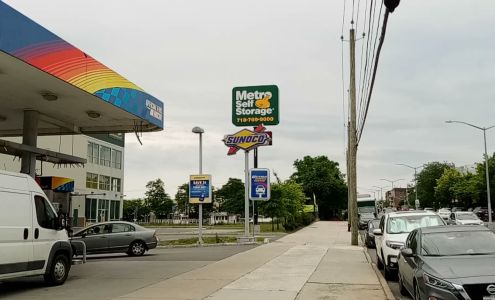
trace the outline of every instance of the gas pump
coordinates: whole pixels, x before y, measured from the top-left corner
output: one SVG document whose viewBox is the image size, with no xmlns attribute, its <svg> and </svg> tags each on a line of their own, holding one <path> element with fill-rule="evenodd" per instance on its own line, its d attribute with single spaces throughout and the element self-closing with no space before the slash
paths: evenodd
<svg viewBox="0 0 495 300">
<path fill-rule="evenodd" d="M 74 190 L 74 180 L 69 178 L 50 176 L 41 176 L 36 178 L 36 180 L 57 212 L 62 226 L 71 234 L 71 227 L 72 223 L 70 215 L 71 209 L 71 194 Z"/>
</svg>

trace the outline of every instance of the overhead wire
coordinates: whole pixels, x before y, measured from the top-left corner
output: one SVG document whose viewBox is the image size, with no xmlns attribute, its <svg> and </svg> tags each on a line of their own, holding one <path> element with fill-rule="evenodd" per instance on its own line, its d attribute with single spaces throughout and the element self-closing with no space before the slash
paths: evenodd
<svg viewBox="0 0 495 300">
<path fill-rule="evenodd" d="M 374 85 L 375 82 L 379 59 L 381 51 L 385 38 L 386 31 L 387 27 L 388 19 L 390 12 L 387 7 L 384 14 L 383 24 L 382 24 L 380 40 L 376 54 L 376 58 L 374 64 L 373 72 L 366 103 L 365 111 L 361 125 L 359 130 L 358 139 L 358 145 L 363 133 L 366 120 L 368 113 L 370 103 Z"/>
<path fill-rule="evenodd" d="M 364 94 L 366 94 L 366 88 L 367 84 L 366 83 L 369 76 L 369 71 L 368 64 L 370 56 L 370 49 L 371 51 L 370 42 L 373 34 L 372 29 L 374 26 L 374 21 L 375 9 L 376 5 L 374 5 L 374 1 L 371 1 L 369 7 L 368 30 L 366 42 L 366 52 L 365 57 L 364 74 L 363 79 L 360 84 L 361 88 L 360 97 L 358 107 L 358 116 L 361 116 L 362 107 L 364 106 Z M 358 129 L 360 122 L 361 117 L 358 117 Z"/>
<path fill-rule="evenodd" d="M 370 39 L 373 41 L 370 44 L 370 48 L 372 48 L 371 52 L 371 57 L 368 71 L 365 89 L 364 88 L 365 93 L 361 95 L 362 97 L 361 101 L 362 103 L 360 112 L 358 116 L 359 120 L 359 125 L 357 126 L 358 134 L 359 136 L 359 131 L 362 126 L 363 121 L 365 113 L 366 113 L 367 101 L 368 96 L 371 83 L 372 73 L 373 68 L 376 55 L 376 43 L 379 35 L 381 16 L 383 9 L 383 0 L 380 7 L 380 9 L 378 12 L 378 20 L 376 23 L 376 30 L 375 28 L 375 24 L 372 24 L 372 34 Z M 374 13 L 375 18 L 377 13 Z"/>
<path fill-rule="evenodd" d="M 359 67 L 360 68 L 358 85 L 357 94 L 357 99 L 360 99 L 361 95 L 361 87 L 362 83 L 363 69 L 364 45 L 364 40 L 361 44 L 360 64 Z M 363 25 L 363 29 L 362 38 L 363 38 L 367 35 L 365 34 L 366 30 L 367 12 L 368 5 L 367 7 L 367 5 L 367 0 L 366 3 L 364 11 L 364 15 L 365 19 Z M 357 29 L 358 27 L 358 23 L 356 27 Z M 359 7 L 359 2 L 358 5 Z"/>
</svg>

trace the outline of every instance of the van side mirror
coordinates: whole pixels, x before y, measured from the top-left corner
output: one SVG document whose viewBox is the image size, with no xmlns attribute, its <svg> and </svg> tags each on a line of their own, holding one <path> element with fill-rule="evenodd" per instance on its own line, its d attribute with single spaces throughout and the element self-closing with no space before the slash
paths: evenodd
<svg viewBox="0 0 495 300">
<path fill-rule="evenodd" d="M 381 229 L 377 228 L 379 229 L 374 229 L 373 232 L 374 235 L 377 236 L 381 236 L 383 234 Z"/>
<path fill-rule="evenodd" d="M 405 257 L 413 257 L 414 255 L 413 251 L 411 250 L 413 249 L 407 248 L 403 248 L 401 251 L 401 255 Z"/>
</svg>

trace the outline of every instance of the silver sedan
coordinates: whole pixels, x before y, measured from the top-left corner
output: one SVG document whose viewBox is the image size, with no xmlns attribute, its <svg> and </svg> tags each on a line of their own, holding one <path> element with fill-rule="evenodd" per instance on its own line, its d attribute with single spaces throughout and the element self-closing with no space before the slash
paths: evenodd
<svg viewBox="0 0 495 300">
<path fill-rule="evenodd" d="M 136 224 L 122 221 L 115 221 L 95 224 L 85 228 L 73 234 L 72 240 L 79 241 L 83 241 L 86 245 L 86 250 L 88 254 L 107 253 L 126 253 L 131 256 L 141 256 L 147 251 L 156 247 L 158 243 L 155 230 L 147 229 Z M 81 243 L 73 243 L 73 249 L 74 255 L 81 255 L 83 251 Z"/>
</svg>

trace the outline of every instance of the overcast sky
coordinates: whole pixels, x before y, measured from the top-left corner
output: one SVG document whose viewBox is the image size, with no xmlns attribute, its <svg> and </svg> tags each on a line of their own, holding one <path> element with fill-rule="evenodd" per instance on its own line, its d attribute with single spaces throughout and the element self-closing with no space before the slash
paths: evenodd
<svg viewBox="0 0 495 300">
<path fill-rule="evenodd" d="M 225 134 L 240 130 L 231 123 L 231 89 L 236 86 L 276 84 L 280 91 L 280 124 L 269 128 L 273 133 L 274 146 L 260 148 L 260 166 L 276 171 L 283 180 L 293 173 L 293 161 L 307 155 L 325 155 L 339 163 L 345 173 L 345 152 L 341 70 L 341 32 L 343 8 L 343 0 L 256 0 L 246 1 L 224 0 L 93 0 L 77 1 L 55 0 L 8 0 L 7 3 L 89 54 L 135 83 L 165 103 L 165 131 L 143 135 L 141 147 L 132 133 L 127 135 L 125 161 L 125 193 L 128 198 L 143 197 L 146 181 L 158 178 L 165 180 L 167 192 L 173 196 L 178 185 L 187 182 L 189 174 L 197 173 L 198 166 L 198 136 L 190 132 L 193 126 L 204 127 L 204 172 L 212 174 L 214 186 L 222 186 L 229 177 L 243 178 L 244 158 L 241 152 L 230 158 L 221 140 Z M 405 0 L 390 17 L 367 123 L 359 148 L 358 167 L 358 184 L 360 193 L 374 185 L 388 185 L 381 178 L 395 179 L 402 178 L 401 186 L 412 180 L 412 170 L 394 165 L 398 163 L 417 165 L 436 160 L 453 162 L 460 166 L 482 160 L 483 138 L 481 131 L 455 124 L 444 124 L 445 120 L 456 119 L 484 126 L 495 125 L 495 95 L 495 2 L 491 0 Z M 495 130 L 488 133 L 488 152 L 494 152 Z M 344 44 L 346 79 L 348 83 L 348 44 Z M 345 30 L 347 36 L 351 14 L 347 14 Z M 362 40 L 357 43 L 359 61 Z M 363 7 L 366 0 L 354 0 Z M 348 13 L 353 1 L 347 0 Z"/>
</svg>

